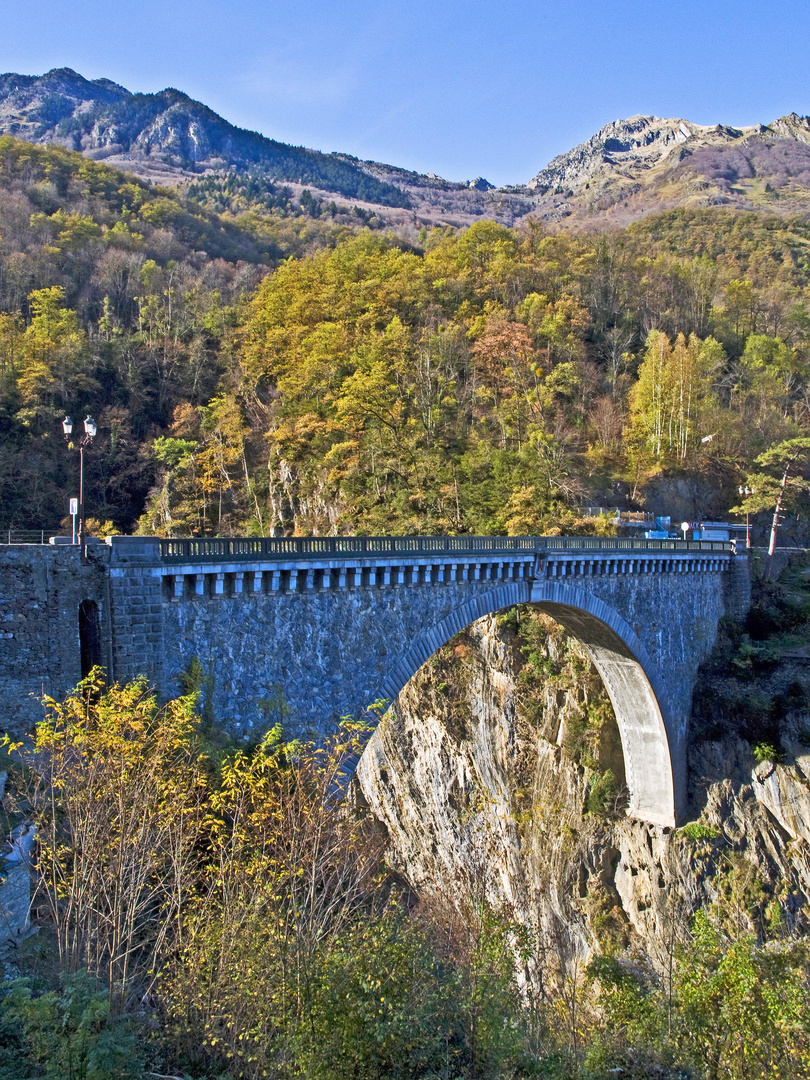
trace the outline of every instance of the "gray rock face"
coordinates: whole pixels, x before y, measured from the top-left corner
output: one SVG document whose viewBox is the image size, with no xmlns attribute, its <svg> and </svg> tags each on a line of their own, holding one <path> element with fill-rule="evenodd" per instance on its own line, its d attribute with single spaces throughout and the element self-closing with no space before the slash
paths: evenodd
<svg viewBox="0 0 810 1080">
<path fill-rule="evenodd" d="M 21 940 L 26 934 L 30 927 L 31 887 L 31 871 L 29 865 L 23 862 L 12 863 L 0 861 L 0 949 Z"/>
<path fill-rule="evenodd" d="M 663 967 L 675 936 L 682 934 L 695 907 L 715 899 L 717 874 L 751 874 L 782 905 L 790 923 L 799 920 L 810 895 L 810 778 L 810 753 L 797 742 L 783 765 L 754 767 L 749 746 L 736 739 L 698 746 L 691 755 L 691 814 L 705 826 L 706 839 L 610 814 L 587 813 L 588 796 L 595 774 L 573 760 L 565 734 L 581 706 L 570 691 L 560 691 L 551 679 L 529 711 L 520 675 L 524 658 L 493 616 L 481 620 L 412 679 L 373 737 L 359 765 L 356 780 L 364 798 L 389 831 L 391 860 L 421 895 L 450 890 L 474 874 L 482 878 L 491 901 L 508 904 L 542 939 L 569 958 L 586 958 L 608 945 L 644 952 L 653 966 Z M 553 660 L 561 635 L 551 629 L 543 650 Z M 437 689 L 459 665 L 462 673 L 443 693 Z"/>
<path fill-rule="evenodd" d="M 9 834 L 7 849 L 0 856 L 0 949 L 9 944 L 19 941 L 30 928 L 31 886 L 31 860 L 37 829 L 32 822 L 23 822 Z"/>
<path fill-rule="evenodd" d="M 757 124 L 739 128 L 720 124 L 712 126 L 700 125 L 678 118 L 638 116 L 609 123 L 587 141 L 555 158 L 527 184 L 536 195 L 538 216 L 559 221 L 570 218 L 569 224 L 596 216 L 621 226 L 644 215 L 677 206 L 693 208 L 731 203 L 745 209 L 766 209 L 779 215 L 803 209 L 810 183 L 810 121 L 793 113 L 767 125 Z"/>
<path fill-rule="evenodd" d="M 688 143 L 692 145 L 719 145 L 726 144 L 758 131 L 758 127 L 738 129 L 721 126 L 701 126 L 679 118 L 665 118 L 638 115 L 625 120 L 618 120 L 607 124 L 586 142 L 555 158 L 528 183 L 529 188 L 578 187 L 602 174 L 613 173 L 619 168 L 651 169 L 674 157 L 672 152 Z"/>
</svg>

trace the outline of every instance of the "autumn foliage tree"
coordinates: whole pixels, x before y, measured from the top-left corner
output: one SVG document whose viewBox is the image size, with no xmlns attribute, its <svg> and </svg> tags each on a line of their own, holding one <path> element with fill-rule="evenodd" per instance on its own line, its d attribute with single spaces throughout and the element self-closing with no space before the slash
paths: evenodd
<svg viewBox="0 0 810 1080">
<path fill-rule="evenodd" d="M 45 698 L 46 716 L 38 725 L 32 745 L 18 744 L 14 749 L 26 766 L 24 793 L 32 807 L 38 846 L 37 866 L 43 898 L 49 906 L 62 966 L 67 973 L 84 968 L 103 979 L 120 1008 L 137 986 L 143 994 L 180 931 L 180 916 L 196 878 L 197 849 L 202 833 L 207 784 L 192 699 L 176 699 L 161 708 L 143 680 L 107 690 L 98 669 L 61 703 Z"/>
</svg>

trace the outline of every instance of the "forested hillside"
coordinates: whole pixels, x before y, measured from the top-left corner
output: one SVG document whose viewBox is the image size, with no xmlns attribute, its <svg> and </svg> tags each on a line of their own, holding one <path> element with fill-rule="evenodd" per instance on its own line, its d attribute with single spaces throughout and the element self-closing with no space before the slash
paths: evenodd
<svg viewBox="0 0 810 1080">
<path fill-rule="evenodd" d="M 798 434 L 806 422 L 810 331 L 807 221 L 719 208 L 668 211 L 620 231 L 571 236 L 530 222 L 513 230 L 484 220 L 465 231 L 422 231 L 415 246 L 315 200 L 256 199 L 242 185 L 227 206 L 217 206 L 210 192 L 172 193 L 62 149 L 37 147 L 8 138 L 0 140 L 0 455 L 0 527 L 53 527 L 63 518 L 78 464 L 61 437 L 61 417 L 94 415 L 100 431 L 88 458 L 87 511 L 108 527 L 181 535 L 251 532 L 535 531 L 573 527 L 581 504 L 609 503 L 660 509 L 676 488 L 700 515 L 726 512 L 754 457 L 774 443 Z"/>
<path fill-rule="evenodd" d="M 0 525 L 54 527 L 64 515 L 68 496 L 76 491 L 77 460 L 66 449 L 58 432 L 65 411 L 78 420 L 90 410 L 102 427 L 89 461 L 88 505 L 118 528 L 130 528 L 138 518 L 155 473 L 150 441 L 170 423 L 177 405 L 203 406 L 215 392 L 224 368 L 224 349 L 242 301 L 271 266 L 290 255 L 300 256 L 346 231 L 336 214 L 314 219 L 279 189 L 275 213 L 216 214 L 195 201 L 60 148 L 45 148 L 5 137 L 0 145 Z"/>
</svg>

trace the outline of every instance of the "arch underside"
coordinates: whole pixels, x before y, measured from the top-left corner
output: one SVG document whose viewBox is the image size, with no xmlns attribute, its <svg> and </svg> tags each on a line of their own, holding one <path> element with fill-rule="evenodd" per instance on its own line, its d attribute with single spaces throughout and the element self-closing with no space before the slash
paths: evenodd
<svg viewBox="0 0 810 1080">
<path fill-rule="evenodd" d="M 557 582 L 512 581 L 474 597 L 417 638 L 386 677 L 373 700 L 393 702 L 410 678 L 435 651 L 475 620 L 517 604 L 531 603 L 557 621 L 583 645 L 601 676 L 613 706 L 622 743 L 626 777 L 630 795 L 628 813 L 635 818 L 663 826 L 674 826 L 681 809 L 685 788 L 684 754 L 670 710 L 665 688 L 648 653 L 628 624 L 611 608 L 588 591 Z M 359 756 L 346 766 L 352 773 Z"/>
</svg>

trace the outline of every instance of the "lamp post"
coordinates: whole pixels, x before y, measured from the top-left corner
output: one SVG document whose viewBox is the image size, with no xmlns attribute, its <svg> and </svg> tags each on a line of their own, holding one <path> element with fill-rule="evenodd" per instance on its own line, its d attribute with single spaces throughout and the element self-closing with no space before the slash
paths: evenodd
<svg viewBox="0 0 810 1080">
<path fill-rule="evenodd" d="M 86 563 L 85 522 L 85 509 L 83 493 L 83 485 L 84 465 L 83 461 L 85 448 L 90 446 L 97 431 L 97 426 L 92 417 L 88 415 L 84 422 L 84 433 L 78 443 L 80 458 L 79 496 L 79 529 L 78 540 L 80 547 L 82 563 Z M 73 422 L 67 414 L 62 424 L 65 438 L 69 445 L 73 445 L 69 441 L 73 428 Z"/>
<path fill-rule="evenodd" d="M 746 510 L 746 548 L 750 550 L 750 512 Z M 741 497 L 747 496 L 753 494 L 753 489 L 746 485 L 738 487 L 738 492 Z"/>
</svg>

